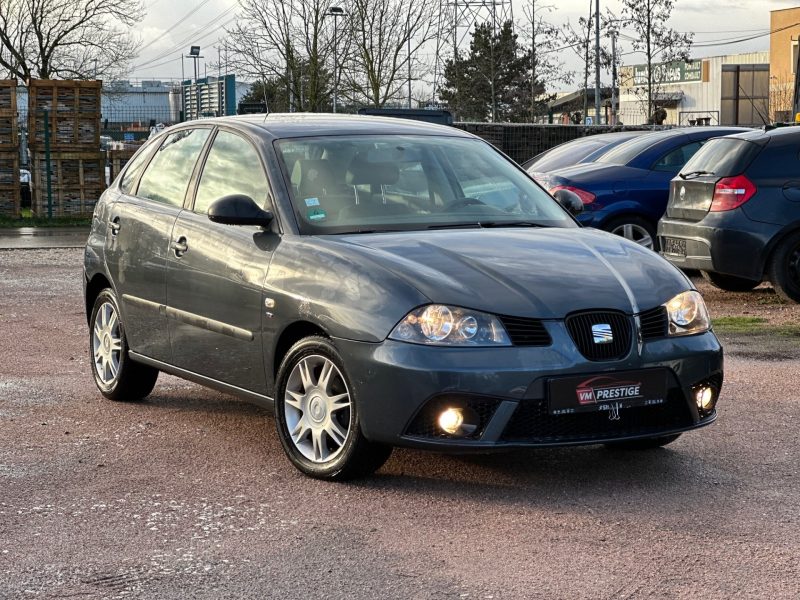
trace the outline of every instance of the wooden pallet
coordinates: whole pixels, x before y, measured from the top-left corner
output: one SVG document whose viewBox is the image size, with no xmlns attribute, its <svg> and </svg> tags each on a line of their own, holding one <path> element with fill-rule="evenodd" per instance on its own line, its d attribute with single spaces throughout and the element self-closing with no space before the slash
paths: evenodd
<svg viewBox="0 0 800 600">
<path fill-rule="evenodd" d="M 6 217 L 17 218 L 20 216 L 20 193 L 19 170 L 19 151 L 13 152 L 0 152 L 0 216 Z"/>
<path fill-rule="evenodd" d="M 0 151 L 9 151 L 17 149 L 19 145 L 18 130 L 18 118 L 16 112 L 0 110 Z"/>
<path fill-rule="evenodd" d="M 0 111 L 13 113 L 16 114 L 17 110 L 16 92 L 18 83 L 16 79 L 7 79 L 5 80 L 0 80 Z"/>
<path fill-rule="evenodd" d="M 111 167 L 110 170 L 110 180 L 113 181 L 125 166 L 130 159 L 131 159 L 138 149 L 124 150 L 108 150 L 108 156 Z"/>
<path fill-rule="evenodd" d="M 99 148 L 100 144 L 101 97 L 102 81 L 85 81 L 33 80 L 29 87 L 28 139 L 30 147 L 40 151 L 44 149 L 45 133 L 44 115 L 48 113 L 50 132 L 50 150 L 94 150 Z"/>
<path fill-rule="evenodd" d="M 51 173 L 52 213 L 54 217 L 75 216 L 90 216 L 98 199 L 105 189 L 105 170 L 106 158 L 104 152 L 95 151 L 91 152 L 51 152 Z M 47 179 L 47 165 L 45 153 L 36 151 L 32 157 L 32 171 L 33 187 L 32 212 L 38 216 L 48 216 Z"/>
</svg>

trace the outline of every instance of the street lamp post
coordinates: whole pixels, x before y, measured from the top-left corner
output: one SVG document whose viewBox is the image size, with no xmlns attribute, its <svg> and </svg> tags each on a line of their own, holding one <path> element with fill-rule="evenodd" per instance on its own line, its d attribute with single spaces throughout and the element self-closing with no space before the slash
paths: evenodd
<svg viewBox="0 0 800 600">
<path fill-rule="evenodd" d="M 195 96 L 195 118 L 200 118 L 200 94 L 198 82 L 198 59 L 203 58 L 200 54 L 200 46 L 191 46 L 189 54 L 186 58 L 192 58 L 194 61 L 194 74 Z"/>
<path fill-rule="evenodd" d="M 334 21 L 334 82 L 333 105 L 333 113 L 337 113 L 338 78 L 338 27 L 337 18 L 346 16 L 346 14 L 342 8 L 337 6 L 331 6 L 325 14 L 325 15 L 333 17 Z"/>
</svg>

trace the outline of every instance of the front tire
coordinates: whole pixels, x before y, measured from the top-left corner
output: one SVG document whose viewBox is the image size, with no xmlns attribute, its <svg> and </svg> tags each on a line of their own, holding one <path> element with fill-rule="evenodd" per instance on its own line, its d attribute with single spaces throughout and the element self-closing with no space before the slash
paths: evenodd
<svg viewBox="0 0 800 600">
<path fill-rule="evenodd" d="M 606 443 L 605 446 L 610 449 L 617 450 L 645 450 L 658 448 L 670 444 L 679 438 L 681 434 L 674 434 L 665 436 L 632 440 Z"/>
<path fill-rule="evenodd" d="M 800 233 L 795 233 L 790 235 L 778 245 L 771 258 L 768 267 L 769 277 L 777 294 L 786 300 L 800 304 Z"/>
<path fill-rule="evenodd" d="M 709 271 L 701 271 L 703 278 L 713 286 L 724 291 L 737 292 L 745 292 L 750 291 L 759 285 L 761 281 L 756 281 Z"/>
<path fill-rule="evenodd" d="M 138 401 L 149 395 L 155 385 L 159 371 L 151 367 L 132 361 L 128 354 L 129 350 L 117 300 L 113 290 L 106 288 L 100 292 L 94 304 L 90 320 L 89 348 L 92 365 L 92 371 L 96 385 L 105 398 L 121 401 Z"/>
<path fill-rule="evenodd" d="M 382 466 L 391 453 L 392 447 L 368 441 L 362 434 L 358 398 L 345 369 L 343 360 L 334 345 L 327 338 L 312 335 L 296 343 L 288 352 L 279 369 L 276 388 L 275 411 L 277 432 L 283 448 L 292 464 L 304 474 L 320 479 L 343 480 L 368 475 Z"/>
</svg>

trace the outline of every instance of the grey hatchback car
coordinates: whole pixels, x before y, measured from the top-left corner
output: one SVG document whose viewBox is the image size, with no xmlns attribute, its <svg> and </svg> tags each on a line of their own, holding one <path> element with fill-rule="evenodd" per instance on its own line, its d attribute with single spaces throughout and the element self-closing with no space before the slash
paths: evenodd
<svg viewBox="0 0 800 600">
<path fill-rule="evenodd" d="M 515 447 L 603 443 L 622 448 L 656 448 L 714 420 L 722 382 L 723 352 L 712 330 L 702 297 L 681 272 L 656 254 L 618 236 L 580 228 L 570 214 L 511 161 L 482 140 L 453 128 L 375 117 L 264 115 L 196 121 L 166 129 L 140 148 L 96 206 L 85 254 L 85 297 L 93 378 L 104 397 L 135 401 L 149 395 L 162 371 L 268 406 L 274 410 L 279 438 L 291 462 L 306 475 L 338 480 L 371 473 L 384 463 L 395 445 L 447 451 L 485 451 Z"/>
</svg>

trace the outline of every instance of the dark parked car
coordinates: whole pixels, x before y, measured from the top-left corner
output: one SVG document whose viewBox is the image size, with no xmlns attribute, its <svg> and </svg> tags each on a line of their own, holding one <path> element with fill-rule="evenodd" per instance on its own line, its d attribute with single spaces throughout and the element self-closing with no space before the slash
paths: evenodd
<svg viewBox="0 0 800 600">
<path fill-rule="evenodd" d="M 314 477 L 341 478 L 372 472 L 386 460 L 393 446 L 462 451 L 567 444 L 609 443 L 624 447 L 656 447 L 673 441 L 680 433 L 712 423 L 722 379 L 722 350 L 711 328 L 703 300 L 686 277 L 658 255 L 619 237 L 579 228 L 573 218 L 518 167 L 480 139 L 452 128 L 395 119 L 356 117 L 271 115 L 203 120 L 169 128 L 146 143 L 98 202 L 85 254 L 85 297 L 94 379 L 103 396 L 133 401 L 149 395 L 161 370 L 274 408 L 278 435 L 292 464 Z"/>
<path fill-rule="evenodd" d="M 548 172 L 586 162 L 591 162 L 606 151 L 628 140 L 643 134 L 646 131 L 623 131 L 591 135 L 568 141 L 558 145 L 535 156 L 522 164 L 523 168 L 535 177 Z"/>
<path fill-rule="evenodd" d="M 674 264 L 684 268 L 700 269 L 711 283 L 724 290 L 746 291 L 769 279 L 781 296 L 800 303 L 800 128 L 790 127 L 765 132 L 761 130 L 709 141 L 688 163 L 672 182 L 668 210 L 658 226 L 663 255 Z"/>
<path fill-rule="evenodd" d="M 627 141 L 604 153 L 593 161 L 549 173 L 539 182 L 552 192 L 565 188 L 579 195 L 586 209 L 578 218 L 582 225 L 606 230 L 636 242 L 648 248 L 656 248 L 656 229 L 659 218 L 663 215 L 668 201 L 670 181 L 702 145 L 709 138 L 747 131 L 738 127 L 696 127 L 653 132 Z"/>
</svg>

